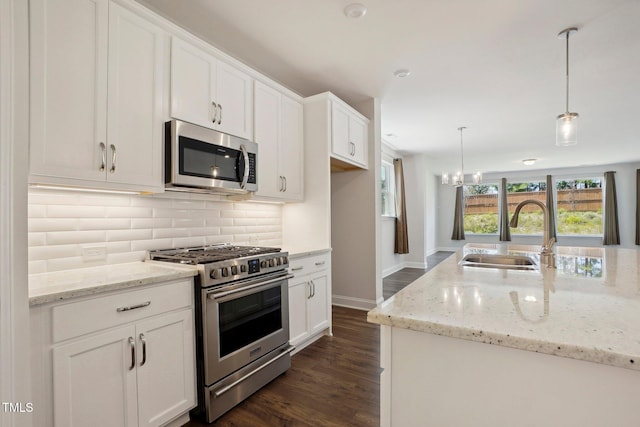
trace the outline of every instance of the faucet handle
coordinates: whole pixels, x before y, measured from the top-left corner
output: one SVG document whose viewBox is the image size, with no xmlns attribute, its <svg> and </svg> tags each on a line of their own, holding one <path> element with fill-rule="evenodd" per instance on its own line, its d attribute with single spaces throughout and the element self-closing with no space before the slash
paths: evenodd
<svg viewBox="0 0 640 427">
<path fill-rule="evenodd" d="M 547 249 L 551 249 L 554 245 L 556 243 L 556 239 L 555 237 L 551 237 L 546 244 Z"/>
</svg>

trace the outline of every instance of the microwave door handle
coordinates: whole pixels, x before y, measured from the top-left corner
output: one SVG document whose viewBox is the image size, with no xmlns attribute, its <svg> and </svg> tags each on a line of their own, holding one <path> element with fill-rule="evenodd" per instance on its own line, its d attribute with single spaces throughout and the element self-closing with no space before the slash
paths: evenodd
<svg viewBox="0 0 640 427">
<path fill-rule="evenodd" d="M 250 167 L 249 162 L 249 155 L 243 143 L 241 146 L 240 144 L 240 149 L 244 158 L 244 168 L 242 182 L 240 183 L 240 187 L 241 189 L 245 189 L 248 180 Z"/>
</svg>

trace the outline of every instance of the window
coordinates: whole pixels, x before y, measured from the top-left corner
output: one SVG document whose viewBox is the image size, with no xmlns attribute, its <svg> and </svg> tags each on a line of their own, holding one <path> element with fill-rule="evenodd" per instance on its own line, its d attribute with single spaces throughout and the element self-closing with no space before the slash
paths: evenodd
<svg viewBox="0 0 640 427">
<path fill-rule="evenodd" d="M 603 206 L 602 177 L 587 177 L 572 179 L 555 179 L 556 188 L 557 224 L 557 235 L 603 235 L 603 218 L 602 214 Z"/>
<path fill-rule="evenodd" d="M 498 233 L 498 186 L 495 184 L 482 184 L 480 185 L 465 185 L 463 189 L 464 199 L 464 225 L 465 233 L 484 234 L 494 234 Z"/>
<path fill-rule="evenodd" d="M 517 205 L 525 200 L 534 199 L 546 204 L 546 182 L 542 181 L 533 181 L 529 182 L 507 183 L 507 198 L 509 217 L 511 219 Z M 511 234 L 516 235 L 543 235 L 544 227 L 544 213 L 540 207 L 529 203 L 522 208 L 519 215 L 517 228 L 511 228 Z"/>
<path fill-rule="evenodd" d="M 386 161 L 382 161 L 381 172 L 381 199 L 382 216 L 388 216 L 395 217 L 396 214 L 395 209 L 395 194 L 394 169 L 392 163 Z"/>
</svg>

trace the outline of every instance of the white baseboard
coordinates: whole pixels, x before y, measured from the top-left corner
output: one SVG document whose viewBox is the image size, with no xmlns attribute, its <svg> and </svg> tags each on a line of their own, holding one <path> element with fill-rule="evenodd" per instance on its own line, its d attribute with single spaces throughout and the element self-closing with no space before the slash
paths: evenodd
<svg viewBox="0 0 640 427">
<path fill-rule="evenodd" d="M 410 268 L 427 269 L 427 263 L 413 262 L 408 262 L 406 261 L 396 265 L 383 270 L 382 274 L 383 278 L 388 276 L 392 274 L 405 268 Z"/>
<path fill-rule="evenodd" d="M 374 308 L 378 305 L 375 300 L 371 300 L 337 295 L 334 294 L 332 297 L 332 304 L 338 306 L 350 308 L 367 311 Z"/>
</svg>

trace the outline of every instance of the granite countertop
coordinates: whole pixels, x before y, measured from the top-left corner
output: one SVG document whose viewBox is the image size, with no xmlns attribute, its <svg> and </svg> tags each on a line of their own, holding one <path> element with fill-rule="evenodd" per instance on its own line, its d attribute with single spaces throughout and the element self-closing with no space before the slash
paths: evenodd
<svg viewBox="0 0 640 427">
<path fill-rule="evenodd" d="M 104 292 L 130 288 L 165 281 L 189 277 L 197 275 L 197 268 L 193 266 L 148 262 L 134 262 L 128 263 L 108 265 L 47 273 L 33 274 L 29 276 L 29 303 L 31 307 L 57 301 L 83 296 L 98 294 Z"/>
<path fill-rule="evenodd" d="M 289 259 L 295 259 L 323 254 L 329 252 L 331 252 L 331 248 L 323 248 L 321 249 L 302 249 L 290 250 L 288 251 L 289 255 Z"/>
<path fill-rule="evenodd" d="M 558 269 L 541 267 L 539 271 L 523 271 L 459 266 L 459 262 L 466 253 L 536 254 L 540 246 L 468 244 L 429 272 L 368 313 L 368 320 L 374 323 L 485 343 L 544 353 L 636 370 L 640 369 L 640 251 L 633 249 L 556 247 Z"/>
</svg>

